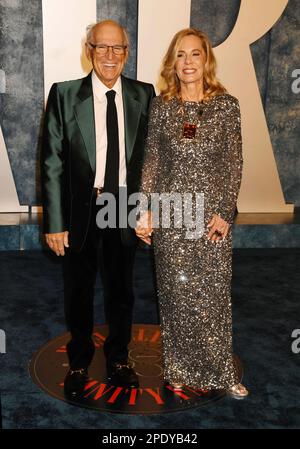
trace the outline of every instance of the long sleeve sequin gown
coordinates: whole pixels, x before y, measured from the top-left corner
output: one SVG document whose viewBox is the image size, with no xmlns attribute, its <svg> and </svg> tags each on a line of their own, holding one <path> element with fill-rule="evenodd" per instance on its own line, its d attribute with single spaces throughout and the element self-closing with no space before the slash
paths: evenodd
<svg viewBox="0 0 300 449">
<path fill-rule="evenodd" d="M 242 164 L 242 149 L 239 101 L 228 93 L 213 97 L 209 102 L 204 104 L 203 111 L 194 139 L 182 139 L 183 124 L 187 115 L 192 117 L 198 114 L 199 104 L 195 102 L 186 102 L 182 105 L 177 98 L 173 98 L 167 103 L 163 102 L 160 96 L 153 100 L 149 123 L 148 138 L 142 176 L 141 191 L 149 197 L 151 193 L 200 192 L 204 193 L 204 222 L 205 230 L 202 238 L 186 239 L 186 228 L 165 228 L 161 226 L 154 230 L 153 237 L 163 350 L 164 378 L 172 383 L 177 382 L 196 388 L 223 389 L 238 383 L 237 373 L 234 364 L 232 350 L 231 281 L 232 267 L 232 242 L 231 229 L 225 240 L 216 244 L 207 239 L 207 225 L 214 214 L 218 214 L 232 225 L 241 180 Z"/>
</svg>

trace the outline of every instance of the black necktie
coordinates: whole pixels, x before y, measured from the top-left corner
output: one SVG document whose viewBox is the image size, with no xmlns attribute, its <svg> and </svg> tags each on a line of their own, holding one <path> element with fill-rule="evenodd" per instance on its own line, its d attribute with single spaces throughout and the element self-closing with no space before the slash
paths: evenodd
<svg viewBox="0 0 300 449">
<path fill-rule="evenodd" d="M 119 145 L 118 122 L 117 111 L 115 103 L 115 97 L 116 93 L 114 90 L 106 91 L 107 101 L 106 123 L 107 131 L 107 152 L 105 173 L 104 184 L 104 192 L 110 192 L 114 194 L 118 192 L 119 184 Z"/>
</svg>

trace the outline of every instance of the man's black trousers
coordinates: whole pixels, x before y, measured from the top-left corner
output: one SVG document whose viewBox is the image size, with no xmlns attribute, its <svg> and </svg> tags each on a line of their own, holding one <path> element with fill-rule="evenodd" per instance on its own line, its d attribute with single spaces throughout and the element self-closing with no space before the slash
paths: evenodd
<svg viewBox="0 0 300 449">
<path fill-rule="evenodd" d="M 92 337 L 94 322 L 94 289 L 97 273 L 100 271 L 104 293 L 104 307 L 105 317 L 109 330 L 109 334 L 105 341 L 103 349 L 108 365 L 117 362 L 126 363 L 128 355 L 128 345 L 131 339 L 132 313 L 134 301 L 133 286 L 133 268 L 136 245 L 126 246 L 122 245 L 120 229 L 114 228 L 98 229 L 96 222 L 96 214 L 100 207 L 95 205 L 97 199 L 93 197 L 93 208 L 88 233 L 83 249 L 79 253 L 73 252 L 71 248 L 67 248 L 64 258 L 65 308 L 67 327 L 71 334 L 71 339 L 67 345 L 70 369 L 87 368 L 92 361 L 95 349 Z"/>
</svg>

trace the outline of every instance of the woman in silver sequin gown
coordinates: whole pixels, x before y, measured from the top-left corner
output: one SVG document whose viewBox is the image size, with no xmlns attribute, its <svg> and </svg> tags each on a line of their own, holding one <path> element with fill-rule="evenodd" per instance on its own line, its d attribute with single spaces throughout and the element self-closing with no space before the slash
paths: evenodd
<svg viewBox="0 0 300 449">
<path fill-rule="evenodd" d="M 171 193 L 202 192 L 204 196 L 204 234 L 199 238 L 187 239 L 184 223 L 181 228 L 160 226 L 153 229 L 151 211 L 144 214 L 136 230 L 138 236 L 148 244 L 153 230 L 153 236 L 163 349 L 164 377 L 177 388 L 183 385 L 199 389 L 225 389 L 236 398 L 246 397 L 248 391 L 239 381 L 233 359 L 232 347 L 231 293 L 232 247 L 231 225 L 233 221 L 241 179 L 242 163 L 241 123 L 238 100 L 227 93 L 224 87 L 215 79 L 215 61 L 211 46 L 205 34 L 195 29 L 187 29 L 179 32 L 174 36 L 164 60 L 162 75 L 166 87 L 153 101 L 149 124 L 147 147 L 142 176 L 141 192 L 150 198 L 152 193 Z M 189 136 L 183 130 L 187 131 L 187 123 L 194 125 L 194 129 Z"/>
</svg>

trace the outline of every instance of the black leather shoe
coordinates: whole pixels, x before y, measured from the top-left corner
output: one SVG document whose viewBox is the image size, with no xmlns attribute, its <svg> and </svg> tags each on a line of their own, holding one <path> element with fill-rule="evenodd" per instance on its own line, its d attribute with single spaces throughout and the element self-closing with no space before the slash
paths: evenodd
<svg viewBox="0 0 300 449">
<path fill-rule="evenodd" d="M 124 386 L 132 388 L 139 386 L 139 382 L 138 377 L 133 369 L 130 364 L 115 363 L 107 366 L 107 372 L 108 378 L 113 385 L 118 386 Z"/>
<path fill-rule="evenodd" d="M 76 396 L 81 394 L 84 390 L 85 385 L 88 379 L 88 376 L 87 369 L 82 368 L 82 369 L 73 370 L 69 370 L 66 376 L 64 383 L 64 390 L 67 395 Z"/>
</svg>

